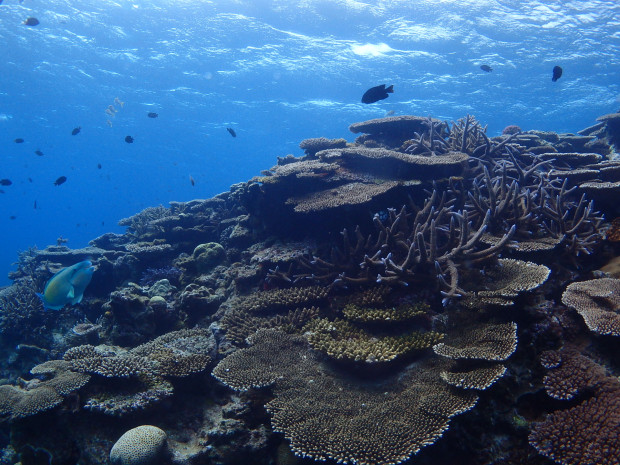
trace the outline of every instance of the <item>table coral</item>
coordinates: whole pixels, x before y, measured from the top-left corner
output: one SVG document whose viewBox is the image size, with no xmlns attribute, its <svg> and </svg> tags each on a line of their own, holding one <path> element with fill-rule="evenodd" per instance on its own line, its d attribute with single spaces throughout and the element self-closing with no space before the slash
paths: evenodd
<svg viewBox="0 0 620 465">
<path fill-rule="evenodd" d="M 430 361 L 414 365 L 399 377 L 377 382 L 349 381 L 321 365 L 318 358 L 310 351 L 304 338 L 272 330 L 261 330 L 251 337 L 252 346 L 234 353 L 218 364 L 213 372 L 214 376 L 235 389 L 241 390 L 271 385 L 275 398 L 265 406 L 272 415 L 273 430 L 284 433 L 296 454 L 320 460 L 332 459 L 340 462 L 364 465 L 390 465 L 402 462 L 438 439 L 449 426 L 450 418 L 471 409 L 477 401 L 476 395 L 470 392 L 456 392 L 440 379 L 441 363 Z"/>
</svg>

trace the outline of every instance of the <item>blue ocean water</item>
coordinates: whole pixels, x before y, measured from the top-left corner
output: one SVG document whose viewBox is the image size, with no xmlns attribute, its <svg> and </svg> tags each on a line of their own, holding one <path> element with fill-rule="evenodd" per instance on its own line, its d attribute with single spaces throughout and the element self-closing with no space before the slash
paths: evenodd
<svg viewBox="0 0 620 465">
<path fill-rule="evenodd" d="M 212 196 L 275 165 L 277 156 L 300 155 L 299 142 L 308 137 L 355 138 L 346 128 L 353 122 L 384 116 L 388 111 L 454 120 L 473 113 L 496 136 L 510 123 L 525 129 L 574 132 L 594 124 L 596 116 L 617 111 L 620 106 L 620 7 L 616 1 L 582 1 L 390 0 L 364 3 L 353 0 L 250 1 L 163 0 L 4 0 L 0 5 L 0 178 L 13 181 L 0 196 L 0 285 L 9 284 L 7 274 L 19 251 L 54 244 L 61 235 L 73 249 L 106 232 L 123 232 L 116 223 L 146 207 Z M 367 106 L 359 101 L 366 88 L 385 83 L 394 85 L 395 92 L 387 99 Z M 550 80 L 554 65 L 563 67 L 563 75 L 556 83 Z M 41 23 L 32 27 L 23 24 L 27 17 L 36 17 Z M 55 187 L 54 180 L 66 175 L 66 183 Z M 478 67 L 488 63 L 494 70 L 488 74 Z M 112 104 L 116 112 L 112 118 L 105 110 Z M 227 126 L 237 131 L 234 139 L 226 130 Z M 157 112 L 159 118 L 147 118 L 148 112 Z"/>
</svg>

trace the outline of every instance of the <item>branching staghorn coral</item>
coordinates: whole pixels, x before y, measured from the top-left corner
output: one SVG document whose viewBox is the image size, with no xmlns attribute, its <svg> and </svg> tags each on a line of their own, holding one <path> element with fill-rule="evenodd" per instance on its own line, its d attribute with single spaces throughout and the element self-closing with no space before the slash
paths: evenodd
<svg viewBox="0 0 620 465">
<path fill-rule="evenodd" d="M 475 230 L 466 210 L 454 211 L 453 206 L 435 189 L 422 208 L 414 215 L 404 206 L 398 213 L 390 208 L 388 219 L 383 221 L 376 214 L 373 220 L 377 231 L 376 236 L 364 237 L 358 228 L 355 232 L 355 243 L 352 242 L 346 229 L 342 232 L 343 240 L 342 249 L 333 248 L 330 260 L 318 257 L 300 260 L 301 265 L 312 272 L 295 275 L 295 279 L 309 279 L 321 282 L 332 282 L 336 285 L 374 282 L 405 285 L 432 277 L 437 278 L 444 289 L 444 298 L 456 297 L 464 293 L 458 282 L 458 269 L 461 264 L 481 262 L 494 257 L 507 245 L 515 229 L 509 229 L 497 243 L 489 246 L 482 243 L 481 239 L 487 228 L 490 217 L 489 212 Z"/>
</svg>

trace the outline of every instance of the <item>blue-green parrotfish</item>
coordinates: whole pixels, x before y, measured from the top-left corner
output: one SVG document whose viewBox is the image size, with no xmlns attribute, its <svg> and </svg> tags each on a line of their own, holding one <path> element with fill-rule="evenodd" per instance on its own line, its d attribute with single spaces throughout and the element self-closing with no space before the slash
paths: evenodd
<svg viewBox="0 0 620 465">
<path fill-rule="evenodd" d="M 74 305 L 82 301 L 84 291 L 90 282 L 95 269 L 92 265 L 92 261 L 86 260 L 69 267 L 64 268 L 55 274 L 47 283 L 42 294 L 38 294 L 42 301 L 46 309 L 59 310 L 67 304 Z"/>
</svg>

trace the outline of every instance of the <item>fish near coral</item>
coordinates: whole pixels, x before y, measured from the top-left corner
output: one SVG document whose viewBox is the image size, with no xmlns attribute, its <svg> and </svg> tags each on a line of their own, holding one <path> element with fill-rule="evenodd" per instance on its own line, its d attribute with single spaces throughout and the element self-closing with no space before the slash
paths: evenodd
<svg viewBox="0 0 620 465">
<path fill-rule="evenodd" d="M 46 309 L 59 310 L 68 304 L 74 305 L 82 301 L 84 291 L 90 282 L 95 269 L 92 265 L 92 261 L 86 260 L 69 267 L 64 268 L 55 274 L 47 283 L 42 294 L 38 294 L 42 301 Z"/>
<path fill-rule="evenodd" d="M 394 93 L 393 84 L 388 87 L 384 84 L 382 85 L 373 87 L 367 90 L 362 97 L 362 103 L 368 104 L 373 103 L 387 98 L 389 93 Z"/>
</svg>

